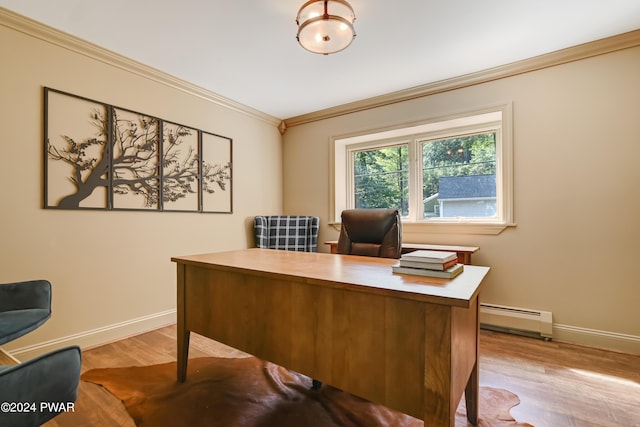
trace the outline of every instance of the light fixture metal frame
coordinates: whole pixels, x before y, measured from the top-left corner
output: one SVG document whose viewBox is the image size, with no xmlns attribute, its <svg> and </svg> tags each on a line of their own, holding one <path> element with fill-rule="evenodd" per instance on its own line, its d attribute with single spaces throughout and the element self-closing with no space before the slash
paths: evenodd
<svg viewBox="0 0 640 427">
<path fill-rule="evenodd" d="M 330 1 L 342 4 L 349 9 L 353 18 L 354 22 L 356 18 L 353 8 L 346 0 L 309 0 L 300 7 L 296 19 L 296 23 L 298 26 L 298 30 L 296 38 L 299 44 L 306 50 L 312 53 L 327 55 L 344 50 L 351 45 L 356 36 L 355 29 L 353 23 L 341 16 L 328 14 L 328 2 Z M 316 22 L 324 20 L 333 20 L 338 21 L 346 25 L 350 29 L 352 36 L 348 43 L 341 49 L 329 52 L 321 52 L 312 50 L 305 46 L 300 40 L 300 34 L 305 27 Z M 308 6 L 314 3 L 324 2 L 324 14 L 308 19 L 301 24 L 300 23 L 300 13 Z"/>
</svg>

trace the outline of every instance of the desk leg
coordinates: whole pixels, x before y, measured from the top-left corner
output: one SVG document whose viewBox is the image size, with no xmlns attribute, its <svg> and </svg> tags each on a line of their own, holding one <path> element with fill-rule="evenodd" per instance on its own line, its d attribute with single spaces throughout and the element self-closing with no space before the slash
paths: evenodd
<svg viewBox="0 0 640 427">
<path fill-rule="evenodd" d="M 178 328 L 178 337 L 177 372 L 177 378 L 179 382 L 183 382 L 186 380 L 186 376 L 188 357 L 190 335 L 190 331 Z"/>
<path fill-rule="evenodd" d="M 452 354 L 451 329 L 451 308 L 446 306 L 431 304 L 427 304 L 425 315 L 425 377 L 424 406 L 425 410 L 424 419 L 424 427 L 453 427 L 455 423 L 455 412 L 457 405 L 452 405 L 452 367 L 451 358 Z"/>
<path fill-rule="evenodd" d="M 475 344 L 475 361 L 465 389 L 465 402 L 468 421 L 472 424 L 477 426 L 479 407 L 478 409 L 479 391 L 479 298 L 476 296 L 475 303 Z"/>
<path fill-rule="evenodd" d="M 478 424 L 478 408 L 479 388 L 479 384 L 478 365 L 477 361 L 476 361 L 465 389 L 465 401 L 467 417 L 468 420 L 471 424 L 476 425 Z"/>
<path fill-rule="evenodd" d="M 477 426 L 479 385 L 478 356 L 478 303 L 476 298 L 470 309 L 465 309 L 433 304 L 427 304 L 425 308 L 425 365 L 424 382 L 425 386 L 424 399 L 424 423 L 425 427 L 455 427 L 455 413 L 464 390 L 468 421 Z"/>
<path fill-rule="evenodd" d="M 190 335 L 190 331 L 186 329 L 186 313 L 185 306 L 186 302 L 185 293 L 185 289 L 186 285 L 185 280 L 185 266 L 182 264 L 178 264 L 177 267 L 177 380 L 183 383 L 186 379 Z"/>
</svg>

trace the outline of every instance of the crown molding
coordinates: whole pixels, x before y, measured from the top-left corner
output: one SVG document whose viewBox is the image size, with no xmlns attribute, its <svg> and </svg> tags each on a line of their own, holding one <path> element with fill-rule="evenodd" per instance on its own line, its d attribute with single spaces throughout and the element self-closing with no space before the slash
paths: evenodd
<svg viewBox="0 0 640 427">
<path fill-rule="evenodd" d="M 337 106 L 298 116 L 292 117 L 284 120 L 286 128 L 366 110 L 458 89 L 543 69 L 629 48 L 640 46 L 640 29 L 568 48 L 546 54 L 485 70 L 406 89 L 379 96 Z"/>
<path fill-rule="evenodd" d="M 281 125 L 282 120 L 193 84 L 164 72 L 116 53 L 84 40 L 0 7 L 0 25 L 9 28 L 40 40 L 101 62 L 172 88 L 255 118 L 277 127 Z"/>
<path fill-rule="evenodd" d="M 281 133 L 288 128 L 295 126 L 423 97 L 492 81 L 630 48 L 640 46 L 640 30 L 633 31 L 549 53 L 524 60 L 453 78 L 418 86 L 395 92 L 333 107 L 282 120 L 196 85 L 81 39 L 0 7 L 0 25 L 104 63 L 189 94 L 260 120 L 277 127 Z"/>
</svg>

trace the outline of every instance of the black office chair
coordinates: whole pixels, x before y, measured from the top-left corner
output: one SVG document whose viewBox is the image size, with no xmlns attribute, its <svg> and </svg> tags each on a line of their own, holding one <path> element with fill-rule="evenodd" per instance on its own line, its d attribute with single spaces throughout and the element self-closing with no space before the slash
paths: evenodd
<svg viewBox="0 0 640 427">
<path fill-rule="evenodd" d="M 341 217 L 342 224 L 337 247 L 337 253 L 355 255 L 389 258 L 400 258 L 402 237 L 400 216 L 397 209 L 352 209 L 343 211 Z"/>
</svg>

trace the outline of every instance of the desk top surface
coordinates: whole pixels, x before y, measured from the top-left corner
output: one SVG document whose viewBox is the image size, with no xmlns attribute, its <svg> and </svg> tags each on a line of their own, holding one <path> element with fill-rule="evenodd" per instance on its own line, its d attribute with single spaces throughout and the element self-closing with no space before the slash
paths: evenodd
<svg viewBox="0 0 640 427">
<path fill-rule="evenodd" d="M 479 294 L 484 277 L 489 272 L 489 267 L 465 265 L 463 273 L 453 279 L 445 279 L 393 273 L 391 267 L 399 262 L 395 259 L 364 257 L 360 256 L 317 253 L 251 248 L 242 250 L 185 256 L 171 257 L 171 261 L 181 264 L 216 270 L 234 271 L 265 277 L 280 277 L 284 279 L 357 291 L 454 306 L 469 307 L 470 301 Z"/>
</svg>

